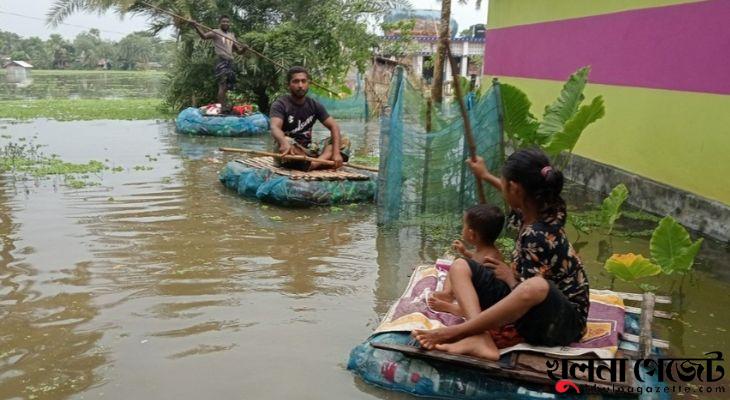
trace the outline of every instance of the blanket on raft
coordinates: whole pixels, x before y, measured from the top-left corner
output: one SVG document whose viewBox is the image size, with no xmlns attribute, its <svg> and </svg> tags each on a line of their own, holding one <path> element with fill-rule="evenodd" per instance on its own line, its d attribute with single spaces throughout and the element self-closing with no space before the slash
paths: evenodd
<svg viewBox="0 0 730 400">
<path fill-rule="evenodd" d="M 535 346 L 526 344 L 511 325 L 490 332 L 502 354 L 514 351 L 532 351 L 550 355 L 573 356 L 592 354 L 602 358 L 614 358 L 618 347 L 619 335 L 623 333 L 625 309 L 622 298 L 609 291 L 598 291 L 592 290 L 590 296 L 590 308 L 588 318 L 587 332 L 579 342 L 563 347 L 547 347 Z M 441 289 L 451 264 L 450 260 L 438 260 L 436 265 L 425 265 L 415 268 L 404 294 L 394 303 L 374 333 L 406 331 L 417 329 L 431 329 L 463 323 L 463 318 L 448 313 L 434 311 L 427 306 L 427 298 L 433 292 Z"/>
</svg>

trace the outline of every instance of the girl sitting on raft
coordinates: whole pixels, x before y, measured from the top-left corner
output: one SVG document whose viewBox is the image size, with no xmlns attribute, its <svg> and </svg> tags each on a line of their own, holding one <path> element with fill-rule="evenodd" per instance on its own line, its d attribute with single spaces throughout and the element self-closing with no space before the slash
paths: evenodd
<svg viewBox="0 0 730 400">
<path fill-rule="evenodd" d="M 492 339 L 487 331 L 512 324 L 527 343 L 542 346 L 563 346 L 580 340 L 585 331 L 589 306 L 589 285 L 583 265 L 566 237 L 564 226 L 566 219 L 566 205 L 560 195 L 563 185 L 563 174 L 551 166 L 548 157 L 540 150 L 520 150 L 509 156 L 504 165 L 501 179 L 491 174 L 487 169 L 482 158 L 468 164 L 475 174 L 501 191 L 512 212 L 510 219 L 520 228 L 510 266 L 499 260 L 487 257 L 484 265 L 494 270 L 494 275 L 508 285 L 511 291 L 505 298 L 461 324 L 432 330 L 416 330 L 412 333 L 424 348 L 493 359 Z"/>
</svg>

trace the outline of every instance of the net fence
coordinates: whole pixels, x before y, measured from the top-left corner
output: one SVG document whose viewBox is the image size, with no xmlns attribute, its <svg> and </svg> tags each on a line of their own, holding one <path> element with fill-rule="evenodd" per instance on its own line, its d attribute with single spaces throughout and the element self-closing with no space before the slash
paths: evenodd
<svg viewBox="0 0 730 400">
<path fill-rule="evenodd" d="M 438 109 L 431 107 L 422 93 L 409 82 L 401 69 L 394 76 L 386 108 L 382 111 L 380 123 L 380 168 L 377 197 L 379 224 L 428 222 L 432 224 L 442 222 L 455 226 L 461 225 L 461 215 L 465 209 L 478 202 L 475 179 L 465 162 L 469 155 L 464 134 L 463 124 L 457 103 L 450 103 Z M 465 99 L 477 149 L 477 154 L 483 157 L 491 171 L 499 171 L 503 158 L 503 148 L 499 86 L 497 82 L 482 92 L 470 92 Z M 502 205 L 500 193 L 485 183 L 485 193 L 489 204 Z"/>
</svg>

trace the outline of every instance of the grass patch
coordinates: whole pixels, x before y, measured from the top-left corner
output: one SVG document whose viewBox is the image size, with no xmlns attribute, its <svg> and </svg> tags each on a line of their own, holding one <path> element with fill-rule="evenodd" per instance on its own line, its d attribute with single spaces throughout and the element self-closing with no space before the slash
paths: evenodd
<svg viewBox="0 0 730 400">
<path fill-rule="evenodd" d="M 143 120 L 171 118 L 175 115 L 163 109 L 161 100 L 155 99 L 39 99 L 37 100 L 8 100 L 0 101 L 0 118 L 4 118 L 24 120 L 28 119 L 43 118 L 53 119 L 61 121 L 84 120 Z"/>
</svg>

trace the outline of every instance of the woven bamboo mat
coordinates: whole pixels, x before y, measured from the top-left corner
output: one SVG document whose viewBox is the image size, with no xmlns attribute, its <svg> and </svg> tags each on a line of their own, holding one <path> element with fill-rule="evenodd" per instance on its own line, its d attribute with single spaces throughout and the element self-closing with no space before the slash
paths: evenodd
<svg viewBox="0 0 730 400">
<path fill-rule="evenodd" d="M 326 170 L 302 171 L 278 167 L 274 165 L 274 159 L 271 157 L 256 157 L 254 158 L 235 160 L 250 167 L 268 169 L 279 175 L 286 176 L 294 180 L 319 181 L 332 181 L 355 180 L 368 180 L 370 177 L 354 171 L 352 168 L 344 167 L 337 170 Z"/>
</svg>

